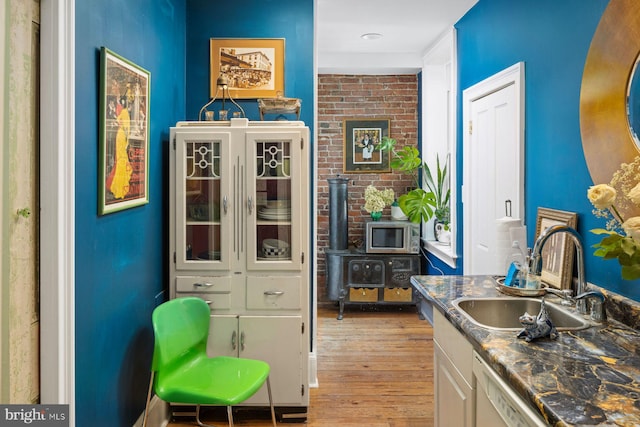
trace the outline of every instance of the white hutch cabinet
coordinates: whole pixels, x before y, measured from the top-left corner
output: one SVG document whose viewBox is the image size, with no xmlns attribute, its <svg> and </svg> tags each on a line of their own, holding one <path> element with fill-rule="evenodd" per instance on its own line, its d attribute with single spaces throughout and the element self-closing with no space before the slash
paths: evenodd
<svg viewBox="0 0 640 427">
<path fill-rule="evenodd" d="M 197 296 L 207 301 L 211 309 L 211 325 L 208 349 L 209 356 L 224 355 L 260 359 L 270 363 L 274 403 L 283 417 L 305 416 L 309 400 L 308 382 L 309 334 L 309 205 L 308 172 L 309 129 L 301 122 L 253 122 L 241 118 L 223 122 L 180 122 L 170 130 L 170 298 Z M 245 405 L 268 406 L 266 390 L 260 390 Z"/>
</svg>

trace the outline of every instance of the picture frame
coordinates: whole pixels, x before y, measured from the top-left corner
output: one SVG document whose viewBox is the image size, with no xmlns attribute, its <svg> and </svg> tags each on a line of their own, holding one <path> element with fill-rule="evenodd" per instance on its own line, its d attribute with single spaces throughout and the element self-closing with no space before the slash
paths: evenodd
<svg viewBox="0 0 640 427">
<path fill-rule="evenodd" d="M 285 38 L 264 39 L 218 38 L 210 38 L 210 97 L 213 98 L 218 90 L 217 81 L 220 74 L 225 74 L 229 80 L 228 92 L 232 99 L 274 98 L 280 96 L 284 96 L 284 80 Z"/>
<path fill-rule="evenodd" d="M 542 263 L 541 278 L 543 282 L 552 287 L 560 289 L 571 289 L 571 285 L 573 274 L 573 265 L 575 248 L 572 242 L 569 241 L 569 236 L 565 233 L 554 233 L 546 242 L 542 251 Z M 536 240 L 547 227 L 559 224 L 566 225 L 575 229 L 577 226 L 577 213 L 541 207 L 538 208 L 536 226 Z"/>
<path fill-rule="evenodd" d="M 149 203 L 148 188 L 149 128 L 150 72 L 108 49 L 102 46 L 100 56 L 100 97 L 99 180 L 99 192 L 98 214 L 103 215 Z"/>
<path fill-rule="evenodd" d="M 382 151 L 377 148 L 383 137 L 389 137 L 390 119 L 384 118 L 354 118 L 343 120 L 343 173 L 391 173 L 390 160 L 388 151 Z"/>
</svg>

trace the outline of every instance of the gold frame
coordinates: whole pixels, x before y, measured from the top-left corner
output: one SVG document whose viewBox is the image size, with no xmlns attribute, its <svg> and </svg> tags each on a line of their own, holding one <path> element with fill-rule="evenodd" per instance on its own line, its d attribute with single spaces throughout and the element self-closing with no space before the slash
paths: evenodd
<svg viewBox="0 0 640 427">
<path fill-rule="evenodd" d="M 556 233 L 547 240 L 542 252 L 542 266 L 541 275 L 542 281 L 552 287 L 563 289 L 571 289 L 571 284 L 573 275 L 574 245 L 568 240 L 569 236 L 564 233 Z M 538 208 L 536 226 L 536 240 L 546 228 L 553 225 L 562 224 L 576 229 L 577 225 L 577 214 L 573 212 L 563 211 L 541 207 Z"/>
<path fill-rule="evenodd" d="M 580 96 L 580 125 L 583 149 L 590 175 L 595 184 L 609 183 L 614 172 L 620 168 L 621 164 L 632 162 L 639 152 L 629 128 L 626 105 L 627 101 L 627 90 L 630 74 L 634 68 L 640 51 L 640 39 L 637 35 L 640 24 L 640 3 L 636 0 L 612 0 L 607 6 L 594 35 L 585 63 Z M 634 212 L 622 212 L 631 216 Z"/>
<path fill-rule="evenodd" d="M 226 74 L 229 79 L 228 91 L 232 99 L 273 98 L 284 95 L 284 65 L 285 39 L 248 39 L 234 38 L 228 39 L 210 38 L 210 98 L 214 97 L 217 90 L 217 80 L 221 73 Z M 255 88 L 249 87 L 243 88 L 235 86 L 239 81 L 243 81 L 241 73 L 234 73 L 231 64 L 231 60 L 238 61 L 238 70 L 244 70 L 249 63 L 233 55 L 228 55 L 228 61 L 221 61 L 221 53 L 223 49 L 240 50 L 245 54 L 249 49 L 258 51 L 271 62 L 268 84 Z M 263 76 L 267 70 L 258 70 Z"/>
</svg>

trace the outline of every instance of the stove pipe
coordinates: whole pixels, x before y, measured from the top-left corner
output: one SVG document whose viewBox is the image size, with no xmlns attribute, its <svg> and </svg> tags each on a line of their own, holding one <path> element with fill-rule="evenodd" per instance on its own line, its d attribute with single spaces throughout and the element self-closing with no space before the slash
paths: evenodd
<svg viewBox="0 0 640 427">
<path fill-rule="evenodd" d="M 347 188 L 348 178 L 340 178 L 338 174 L 338 178 L 329 178 L 329 229 L 330 249 L 335 250 L 348 250 L 348 210 L 347 203 L 348 195 Z"/>
</svg>

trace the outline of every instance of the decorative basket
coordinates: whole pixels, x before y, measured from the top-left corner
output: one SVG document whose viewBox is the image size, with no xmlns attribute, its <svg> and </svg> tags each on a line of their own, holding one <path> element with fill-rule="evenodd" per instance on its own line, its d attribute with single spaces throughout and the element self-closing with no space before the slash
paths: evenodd
<svg viewBox="0 0 640 427">
<path fill-rule="evenodd" d="M 290 251 L 290 247 L 288 243 L 281 240 L 275 239 L 266 239 L 263 241 L 262 250 L 264 257 L 285 257 L 289 256 Z"/>
<path fill-rule="evenodd" d="M 497 278 L 496 281 L 497 285 L 496 287 L 499 292 L 512 296 L 524 296 L 529 297 L 542 296 L 546 294 L 546 288 L 549 286 L 545 283 L 541 283 L 542 288 L 538 289 L 530 289 L 507 286 L 504 285 L 504 278 Z"/>
</svg>

